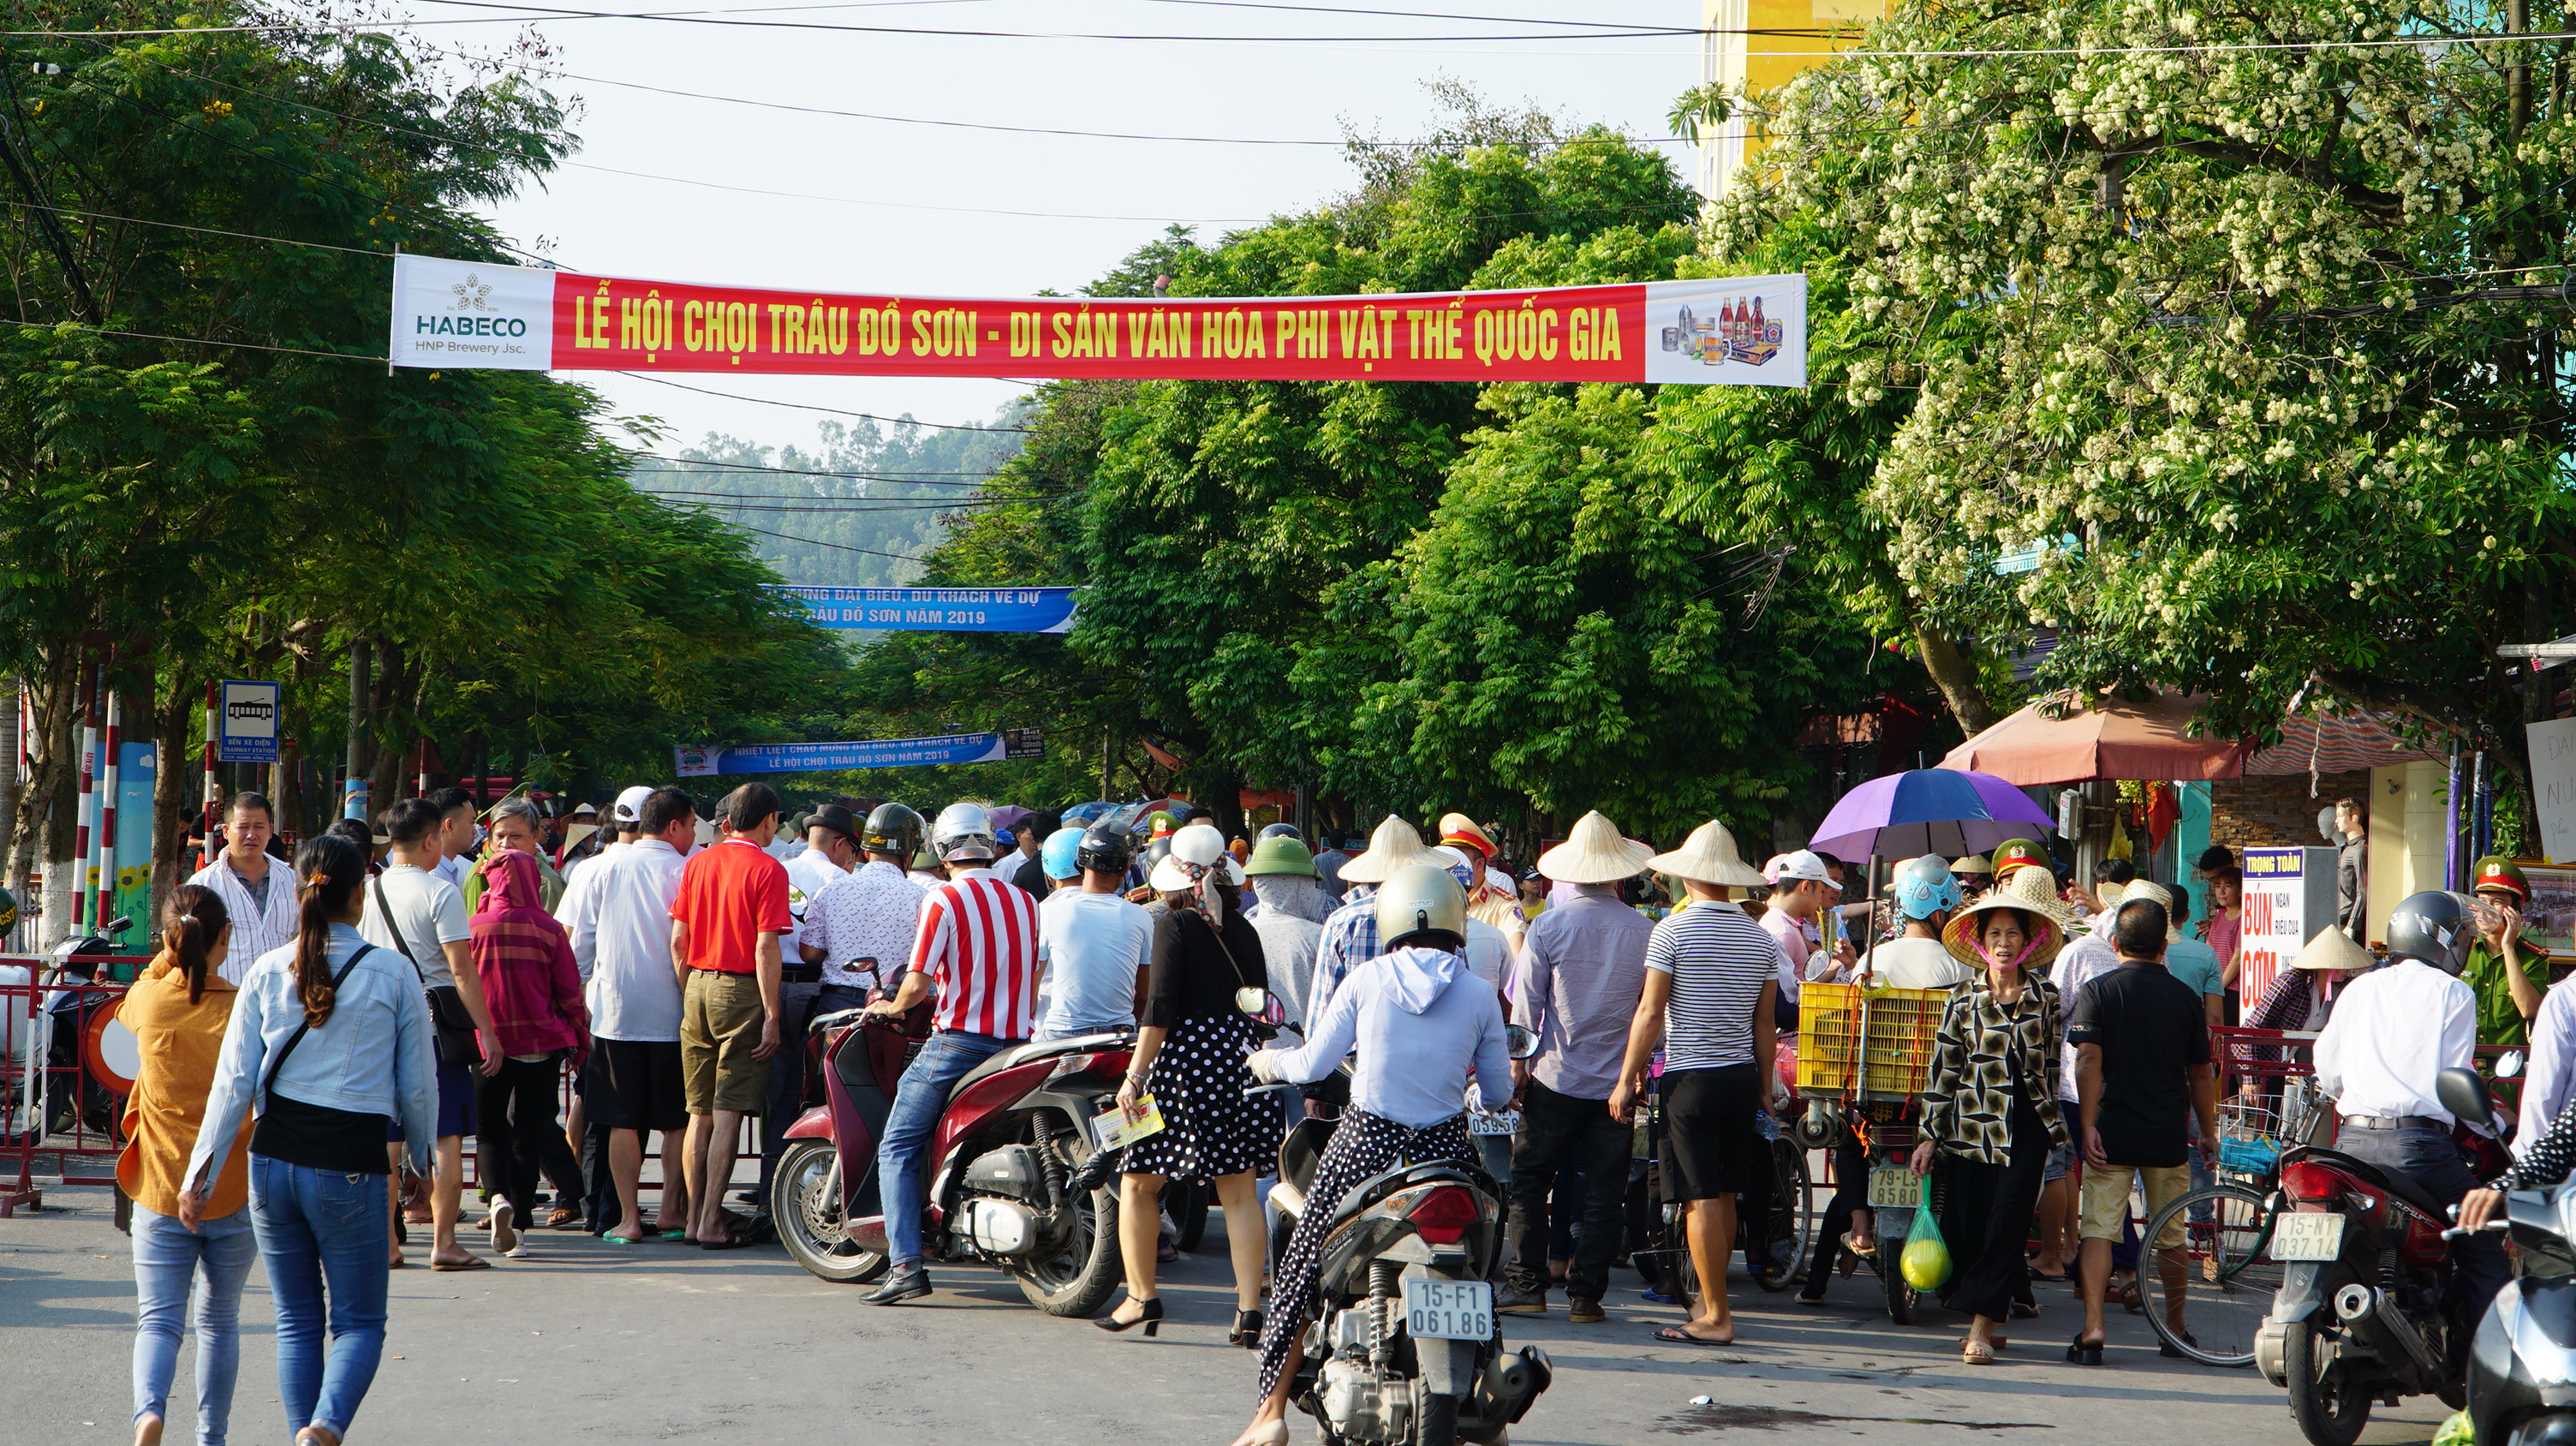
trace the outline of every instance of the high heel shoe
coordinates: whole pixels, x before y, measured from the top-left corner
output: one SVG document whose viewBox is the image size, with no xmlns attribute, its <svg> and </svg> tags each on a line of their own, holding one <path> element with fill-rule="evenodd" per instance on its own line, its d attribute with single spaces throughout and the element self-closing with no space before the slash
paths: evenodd
<svg viewBox="0 0 2576 1446">
<path fill-rule="evenodd" d="M 1164 1318 L 1164 1304 L 1158 1297 L 1141 1302 L 1142 1313 L 1135 1319 L 1121 1322 L 1113 1316 L 1095 1318 L 1091 1323 L 1104 1331 L 1123 1333 L 1132 1327 L 1141 1324 L 1147 1337 L 1155 1337 Z"/>
<path fill-rule="evenodd" d="M 1256 1309 L 1237 1312 L 1235 1323 L 1227 1338 L 1228 1344 L 1249 1349 L 1257 1349 L 1262 1335 L 1264 1320 L 1263 1313 Z"/>
<path fill-rule="evenodd" d="M 2089 1366 L 2099 1366 L 2103 1364 L 2104 1341 L 2087 1341 L 2080 1330 L 2068 1348 L 2066 1358 L 2069 1362 Z"/>
</svg>

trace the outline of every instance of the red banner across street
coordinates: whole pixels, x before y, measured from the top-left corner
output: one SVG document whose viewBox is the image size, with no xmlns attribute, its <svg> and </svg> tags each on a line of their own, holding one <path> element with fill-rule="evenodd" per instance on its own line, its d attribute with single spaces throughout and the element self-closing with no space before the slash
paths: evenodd
<svg viewBox="0 0 2576 1446">
<path fill-rule="evenodd" d="M 397 365 L 445 369 L 594 370 L 797 375 L 1441 381 L 1636 382 L 1804 386 L 1805 277 L 1767 276 L 1531 290 L 1325 297 L 1124 299 L 1052 298 L 970 299 L 827 293 L 620 278 L 403 255 L 395 271 L 390 359 Z"/>
</svg>

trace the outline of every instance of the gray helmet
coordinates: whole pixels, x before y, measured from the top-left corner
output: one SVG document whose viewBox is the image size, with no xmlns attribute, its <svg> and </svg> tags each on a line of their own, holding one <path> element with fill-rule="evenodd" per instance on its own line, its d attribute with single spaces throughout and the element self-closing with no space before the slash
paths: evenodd
<svg viewBox="0 0 2576 1446">
<path fill-rule="evenodd" d="M 898 854 L 908 861 L 921 848 L 925 823 L 917 812 L 899 803 L 886 802 L 873 809 L 863 825 L 860 846 L 864 852 Z"/>
<path fill-rule="evenodd" d="M 1132 837 L 1123 830 L 1106 824 L 1098 824 L 1081 834 L 1076 853 L 1078 867 L 1113 876 L 1123 875 L 1127 871 L 1133 855 Z"/>
<path fill-rule="evenodd" d="M 2468 952 L 2477 938 L 2474 922 L 2474 901 L 2462 894 L 2442 891 L 2423 891 L 2402 900 L 2391 913 L 2387 925 L 2387 956 L 2392 963 L 2402 959 L 2415 959 L 2457 977 L 2464 970 Z"/>
<path fill-rule="evenodd" d="M 1898 911 L 1907 919 L 1926 920 L 1943 911 L 1957 907 L 1961 894 L 1961 887 L 1948 862 L 1936 854 L 1928 854 L 1899 867 L 1890 883 L 1891 892 Z"/>
<path fill-rule="evenodd" d="M 996 852 L 995 831 L 985 810 L 974 803 L 960 802 L 943 809 L 932 828 L 932 850 L 935 858 L 944 863 L 992 859 Z"/>
<path fill-rule="evenodd" d="M 1436 864 L 1423 863 L 1404 866 L 1378 887 L 1372 901 L 1381 948 L 1392 949 L 1410 942 L 1453 950 L 1463 947 L 1467 931 L 1466 895 L 1454 876 L 1446 869 Z"/>
<path fill-rule="evenodd" d="M 1262 828 L 1258 836 L 1259 841 L 1275 837 L 1285 837 L 1302 841 L 1302 833 L 1296 825 L 1283 822 L 1270 824 Z"/>
</svg>

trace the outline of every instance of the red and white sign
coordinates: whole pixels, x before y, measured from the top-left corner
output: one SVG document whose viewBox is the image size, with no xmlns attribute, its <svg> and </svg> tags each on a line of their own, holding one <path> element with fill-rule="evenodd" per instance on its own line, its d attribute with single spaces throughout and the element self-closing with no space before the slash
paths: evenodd
<svg viewBox="0 0 2576 1446">
<path fill-rule="evenodd" d="M 684 373 L 1164 379 L 1604 382 L 1805 386 L 1805 277 L 1782 275 L 1527 290 L 1313 297 L 1124 299 L 1052 298 L 973 299 L 825 293 L 609 277 L 403 254 L 395 267 L 389 358 L 395 365 L 437 369 L 601 370 Z"/>
<path fill-rule="evenodd" d="M 2248 848 L 2243 853 L 2240 935 L 2240 995 L 2250 1013 L 2253 1002 L 2262 999 L 2281 969 L 2288 968 L 2305 945 L 2306 850 L 2295 848 Z"/>
</svg>

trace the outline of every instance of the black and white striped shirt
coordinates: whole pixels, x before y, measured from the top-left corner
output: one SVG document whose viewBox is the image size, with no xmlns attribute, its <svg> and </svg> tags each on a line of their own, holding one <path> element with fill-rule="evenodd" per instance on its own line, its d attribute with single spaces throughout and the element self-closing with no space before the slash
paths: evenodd
<svg viewBox="0 0 2576 1446">
<path fill-rule="evenodd" d="M 1648 943 L 1644 967 L 1671 975 L 1671 993 L 1666 1007 L 1665 1062 L 1666 1071 L 1752 1064 L 1755 1016 L 1763 986 L 1776 980 L 1788 964 L 1779 942 L 1733 903 L 1697 901 L 1656 924 Z"/>
</svg>

